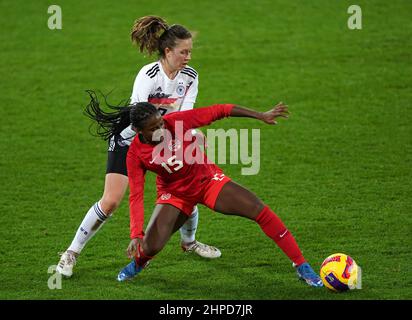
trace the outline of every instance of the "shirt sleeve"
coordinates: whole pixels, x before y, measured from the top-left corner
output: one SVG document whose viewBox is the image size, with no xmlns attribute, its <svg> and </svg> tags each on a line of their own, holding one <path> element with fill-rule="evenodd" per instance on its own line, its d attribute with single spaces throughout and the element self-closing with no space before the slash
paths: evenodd
<svg viewBox="0 0 412 320">
<path fill-rule="evenodd" d="M 233 104 L 220 104 L 211 106 L 208 107 L 198 108 L 191 110 L 179 112 L 172 113 L 164 117 L 164 119 L 173 124 L 177 121 L 182 121 L 183 123 L 184 130 L 194 129 L 200 127 L 206 126 L 217 120 L 230 116 L 232 110 L 235 105 Z"/>
<path fill-rule="evenodd" d="M 147 102 L 150 94 L 153 90 L 154 83 L 154 79 L 150 78 L 146 73 L 146 68 L 142 68 L 137 75 L 134 82 L 132 94 L 130 99 L 131 103 L 142 102 Z"/>
<path fill-rule="evenodd" d="M 153 91 L 152 88 L 154 85 L 154 81 L 146 73 L 146 68 L 142 68 L 137 75 L 134 82 L 132 94 L 130 99 L 130 103 L 147 102 L 150 94 Z M 130 146 L 131 143 L 135 136 L 135 132 L 132 129 L 131 124 L 120 133 L 122 140 L 124 144 Z"/>
<path fill-rule="evenodd" d="M 187 91 L 181 107 L 180 111 L 192 110 L 196 101 L 196 100 L 198 93 L 198 74 L 188 89 L 188 91 Z"/>
<path fill-rule="evenodd" d="M 130 190 L 129 197 L 130 223 L 130 239 L 139 238 L 143 238 L 144 234 L 143 228 L 144 224 L 144 192 L 145 174 L 145 170 L 142 166 L 140 160 L 136 155 L 129 151 L 127 155 L 127 167 L 129 182 L 129 186 Z"/>
<path fill-rule="evenodd" d="M 121 140 L 124 145 L 130 146 L 136 134 L 136 132 L 132 129 L 132 125 L 129 125 L 129 126 L 122 130 L 120 134 L 122 140 Z"/>
</svg>

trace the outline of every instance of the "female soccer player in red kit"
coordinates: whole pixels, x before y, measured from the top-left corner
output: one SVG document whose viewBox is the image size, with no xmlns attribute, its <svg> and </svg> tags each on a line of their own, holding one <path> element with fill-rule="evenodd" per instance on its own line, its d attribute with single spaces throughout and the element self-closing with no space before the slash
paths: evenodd
<svg viewBox="0 0 412 320">
<path fill-rule="evenodd" d="M 126 111 L 130 109 L 130 118 L 133 128 L 137 134 L 130 147 L 127 157 L 127 167 L 129 175 L 130 199 L 129 197 L 131 242 L 128 248 L 128 254 L 134 258 L 118 275 L 119 282 L 130 279 L 138 274 L 156 254 L 160 252 L 174 232 L 178 230 L 192 212 L 194 205 L 200 203 L 217 212 L 244 217 L 256 221 L 266 235 L 272 239 L 292 261 L 299 277 L 311 286 L 318 287 L 322 286 L 322 281 L 306 261 L 294 238 L 278 216 L 273 211 L 251 192 L 228 178 L 218 166 L 208 160 L 198 147 L 193 148 L 193 140 L 186 137 L 192 129 L 208 125 L 214 121 L 227 117 L 248 117 L 257 119 L 269 124 L 276 124 L 276 117 L 288 118 L 288 108 L 282 103 L 264 113 L 251 110 L 232 104 L 218 105 L 170 114 L 163 117 L 155 107 L 148 102 L 135 104 L 123 110 L 123 117 Z M 143 196 L 144 177 L 147 170 L 157 173 L 158 197 L 155 208 L 145 232 L 143 232 L 144 217 Z M 98 108 L 96 101 L 92 101 L 94 108 Z M 194 162 L 191 156 L 199 155 Z M 177 130 L 179 125 L 183 126 L 183 130 Z"/>
<path fill-rule="evenodd" d="M 192 35 L 186 28 L 180 25 L 168 25 L 163 18 L 155 16 L 145 16 L 137 20 L 134 25 L 131 34 L 132 41 L 138 44 L 141 52 L 146 52 L 149 56 L 157 52 L 159 56 L 158 60 L 142 67 L 136 76 L 131 97 L 131 103 L 142 102 L 149 102 L 157 107 L 162 115 L 180 111 L 193 109 L 198 93 L 198 73 L 187 64 L 191 61 L 192 43 Z M 126 156 L 129 146 L 136 133 L 130 128 L 130 120 L 126 120 L 123 128 L 119 128 L 118 132 L 112 132 L 105 138 L 110 141 L 109 146 L 103 196 L 90 207 L 79 226 L 70 245 L 62 255 L 57 266 L 56 271 L 67 277 L 71 276 L 78 257 L 88 242 L 102 227 L 120 204 L 128 185 L 128 177 L 126 165 Z M 198 209 L 194 206 L 193 213 L 180 230 L 182 249 L 187 252 L 193 252 L 205 258 L 218 258 L 222 252 L 217 248 L 197 241 L 195 236 L 198 223 Z"/>
</svg>

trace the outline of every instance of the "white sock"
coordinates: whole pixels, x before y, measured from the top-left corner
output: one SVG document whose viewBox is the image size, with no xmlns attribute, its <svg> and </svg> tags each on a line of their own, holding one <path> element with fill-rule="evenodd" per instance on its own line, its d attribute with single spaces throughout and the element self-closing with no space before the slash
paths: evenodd
<svg viewBox="0 0 412 320">
<path fill-rule="evenodd" d="M 102 210 L 99 201 L 91 207 L 85 216 L 77 231 L 75 236 L 68 250 L 70 250 L 80 254 L 80 253 L 86 244 L 93 236 L 102 226 L 107 219 L 107 215 Z"/>
<path fill-rule="evenodd" d="M 193 210 L 192 214 L 181 228 L 180 227 L 181 241 L 184 243 L 190 243 L 194 241 L 195 241 L 195 235 L 198 223 L 198 209 L 196 205 Z"/>
</svg>

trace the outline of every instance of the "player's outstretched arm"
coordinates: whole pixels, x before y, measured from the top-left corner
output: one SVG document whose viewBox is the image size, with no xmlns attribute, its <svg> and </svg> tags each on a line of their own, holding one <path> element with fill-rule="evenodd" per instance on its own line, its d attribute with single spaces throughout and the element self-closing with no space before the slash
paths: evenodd
<svg viewBox="0 0 412 320">
<path fill-rule="evenodd" d="M 187 111 L 176 112 L 166 115 L 170 124 L 173 121 L 183 121 L 186 130 L 202 127 L 210 124 L 213 122 L 226 117 L 248 117 L 257 119 L 272 125 L 277 124 L 275 119 L 279 117 L 287 118 L 289 113 L 287 105 L 286 105 L 281 102 L 267 112 L 261 112 L 246 108 L 245 107 L 233 104 L 219 104 Z"/>
<path fill-rule="evenodd" d="M 273 125 L 277 124 L 276 119 L 279 117 L 288 118 L 289 113 L 288 108 L 289 107 L 282 102 L 280 102 L 270 110 L 265 112 L 260 112 L 243 107 L 235 105 L 232 109 L 230 115 L 232 117 L 248 117 L 257 119 L 269 124 Z"/>
</svg>

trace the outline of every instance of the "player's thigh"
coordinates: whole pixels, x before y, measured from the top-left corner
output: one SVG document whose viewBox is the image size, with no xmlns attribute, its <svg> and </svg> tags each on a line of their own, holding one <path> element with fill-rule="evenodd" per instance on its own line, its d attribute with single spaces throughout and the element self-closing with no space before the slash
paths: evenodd
<svg viewBox="0 0 412 320">
<path fill-rule="evenodd" d="M 214 208 L 215 211 L 225 214 L 230 215 L 236 215 L 246 217 L 251 219 L 255 219 L 258 214 L 263 210 L 264 204 L 257 196 L 247 189 L 236 183 L 232 181 L 230 181 L 224 185 L 218 195 Z"/>
<path fill-rule="evenodd" d="M 101 205 L 104 212 L 109 214 L 116 209 L 119 205 L 121 201 L 124 196 L 128 186 L 128 177 L 122 174 L 114 173 L 108 173 L 105 178 L 105 182 L 104 191 L 101 201 Z"/>
<path fill-rule="evenodd" d="M 162 249 L 173 234 L 175 232 L 184 224 L 188 217 L 177 208 L 169 204 L 157 204 L 148 223 L 143 241 L 143 250 L 148 255 L 155 255 Z"/>
</svg>

